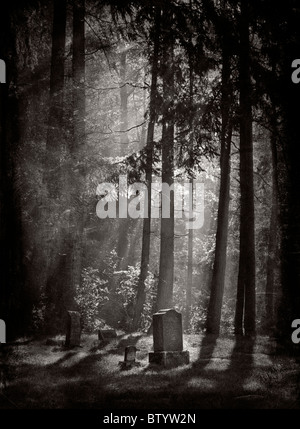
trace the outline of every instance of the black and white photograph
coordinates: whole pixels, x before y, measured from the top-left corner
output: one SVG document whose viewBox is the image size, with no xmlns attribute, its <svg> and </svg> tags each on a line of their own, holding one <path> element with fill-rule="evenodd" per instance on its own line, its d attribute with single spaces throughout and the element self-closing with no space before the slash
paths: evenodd
<svg viewBox="0 0 300 429">
<path fill-rule="evenodd" d="M 201 410 L 300 410 L 300 1 L 292 0 L 11 0 L 1 3 L 0 20 L 0 413 L 16 416 L 23 410 L 40 411 L 70 410 L 68 416 L 86 426 L 76 410 L 95 416 L 96 425 L 201 424 Z"/>
</svg>

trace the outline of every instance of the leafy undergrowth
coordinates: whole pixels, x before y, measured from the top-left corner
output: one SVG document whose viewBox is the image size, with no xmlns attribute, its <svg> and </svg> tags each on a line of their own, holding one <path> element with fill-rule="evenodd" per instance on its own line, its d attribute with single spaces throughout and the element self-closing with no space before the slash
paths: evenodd
<svg viewBox="0 0 300 429">
<path fill-rule="evenodd" d="M 195 335 L 184 335 L 184 349 L 190 352 L 190 364 L 171 369 L 149 366 L 148 354 L 152 349 L 152 337 L 136 333 L 131 335 L 119 335 L 117 339 L 105 344 L 99 344 L 96 335 L 83 336 L 81 347 L 66 349 L 63 345 L 64 337 L 57 337 L 47 341 L 19 341 L 13 345 L 6 345 L 2 352 L 2 363 L 0 377 L 0 408 L 43 409 L 65 408 L 124 409 L 179 409 L 262 408 L 267 409 L 300 408 L 300 395 L 299 388 L 300 374 L 299 361 L 280 352 L 267 337 L 258 337 L 254 340 L 246 339 L 236 340 L 232 337 L 214 339 Z M 136 345 L 138 366 L 128 370 L 121 370 L 119 363 L 124 360 L 124 347 L 132 344 Z"/>
</svg>

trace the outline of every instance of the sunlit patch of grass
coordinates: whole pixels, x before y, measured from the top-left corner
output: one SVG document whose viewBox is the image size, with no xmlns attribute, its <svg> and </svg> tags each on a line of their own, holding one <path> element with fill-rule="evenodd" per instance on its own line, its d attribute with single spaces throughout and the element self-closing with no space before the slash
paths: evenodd
<svg viewBox="0 0 300 429">
<path fill-rule="evenodd" d="M 216 384 L 214 380 L 203 378 L 197 377 L 193 377 L 195 378 L 191 378 L 187 383 L 187 386 L 188 388 L 199 389 L 206 391 L 207 390 L 212 391 L 215 387 Z"/>
<path fill-rule="evenodd" d="M 14 347 L 9 355 L 9 363 L 13 374 L 4 393 L 21 408 L 71 408 L 78 407 L 91 408 L 104 407 L 161 408 L 165 407 L 196 408 L 237 408 L 245 406 L 250 407 L 266 408 L 287 407 L 289 402 L 295 407 L 299 393 L 297 389 L 297 381 L 300 375 L 298 366 L 291 357 L 269 355 L 267 339 L 259 339 L 254 344 L 243 339 L 238 345 L 233 337 L 213 339 L 190 335 L 184 335 L 184 348 L 190 351 L 190 364 L 174 368 L 153 367 L 149 365 L 148 354 L 153 348 L 152 336 L 137 334 L 120 335 L 117 340 L 100 347 L 96 335 L 83 337 L 82 346 L 69 350 L 59 345 L 62 338 L 55 338 L 53 343 L 47 345 L 45 341 L 34 341 Z M 125 371 L 120 370 L 119 362 L 123 361 L 125 346 L 134 343 L 138 349 L 136 358 L 141 365 Z"/>
<path fill-rule="evenodd" d="M 258 353 L 254 353 L 253 358 L 255 367 L 256 366 L 267 367 L 272 366 L 272 360 L 269 355 Z"/>
<path fill-rule="evenodd" d="M 263 389 L 263 387 L 260 381 L 255 378 L 251 378 L 244 381 L 243 387 L 245 390 L 246 391 L 250 393 L 257 393 L 262 391 Z"/>
</svg>

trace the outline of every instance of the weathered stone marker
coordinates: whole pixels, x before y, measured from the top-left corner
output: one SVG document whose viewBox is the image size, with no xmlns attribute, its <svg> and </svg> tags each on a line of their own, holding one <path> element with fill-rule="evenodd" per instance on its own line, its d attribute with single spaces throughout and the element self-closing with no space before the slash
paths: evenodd
<svg viewBox="0 0 300 429">
<path fill-rule="evenodd" d="M 154 351 L 158 352 L 163 351 L 183 351 L 182 324 L 182 318 L 180 313 L 173 309 L 167 309 L 165 310 L 161 310 L 153 315 L 153 331 Z"/>
<path fill-rule="evenodd" d="M 140 366 L 140 362 L 136 362 L 136 353 L 138 349 L 137 350 L 136 346 L 130 345 L 125 347 L 125 352 L 124 361 L 118 363 L 120 364 L 121 369 L 129 369 L 133 367 L 134 366 Z"/>
<path fill-rule="evenodd" d="M 127 346 L 125 349 L 125 362 L 126 362 L 130 363 L 135 362 L 136 357 L 136 353 L 137 349 L 135 346 Z"/>
<path fill-rule="evenodd" d="M 182 317 L 181 314 L 174 309 L 163 309 L 153 315 L 153 344 L 154 352 L 149 352 L 149 364 L 158 364 L 164 366 L 177 366 L 187 364 L 189 363 L 189 351 L 183 351 Z"/>
<path fill-rule="evenodd" d="M 67 314 L 67 327 L 66 340 L 65 345 L 68 347 L 80 346 L 81 330 L 81 317 L 79 312 L 75 311 L 68 311 Z"/>
<path fill-rule="evenodd" d="M 6 343 L 6 325 L 4 321 L 5 320 L 0 319 L 0 343 Z"/>
<path fill-rule="evenodd" d="M 5 62 L 1 59 L 0 60 L 0 83 L 6 83 L 6 66 Z"/>
<path fill-rule="evenodd" d="M 117 338 L 117 334 L 115 330 L 113 329 L 99 329 L 98 332 L 98 337 L 99 341 L 107 341 L 112 340 Z"/>
</svg>

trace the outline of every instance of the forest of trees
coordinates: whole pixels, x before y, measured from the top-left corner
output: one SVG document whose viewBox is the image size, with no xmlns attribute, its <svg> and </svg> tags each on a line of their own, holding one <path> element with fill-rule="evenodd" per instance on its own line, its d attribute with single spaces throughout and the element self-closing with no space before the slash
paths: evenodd
<svg viewBox="0 0 300 429">
<path fill-rule="evenodd" d="M 6 321 L 8 339 L 26 335 L 51 335 L 63 332 L 66 310 L 76 310 L 81 313 L 85 332 L 92 332 L 105 325 L 128 332 L 149 329 L 153 313 L 162 308 L 174 307 L 182 313 L 186 333 L 206 332 L 215 335 L 226 333 L 249 336 L 260 334 L 273 336 L 284 342 L 290 342 L 292 320 L 300 318 L 300 162 L 298 146 L 300 140 L 299 113 L 300 87 L 292 81 L 292 62 L 300 56 L 300 8 L 297 0 L 286 0 L 275 5 L 271 0 L 135 0 L 23 0 L 12 0 L 1 7 L 0 58 L 6 62 L 6 84 L 0 84 L 1 263 L 0 318 Z M 176 191 L 169 194 L 170 209 L 167 217 L 156 218 L 152 212 L 158 184 L 189 183 L 194 190 L 197 183 L 204 183 L 204 222 L 201 228 L 188 229 L 185 221 L 177 217 Z M 142 183 L 148 188 L 145 215 L 135 219 L 122 212 L 122 201 L 141 195 L 137 189 L 129 196 L 119 185 L 120 176 L 127 177 L 128 185 Z M 118 196 L 115 218 L 100 218 L 95 208 L 106 197 L 98 191 L 101 183 L 113 183 Z"/>
</svg>

